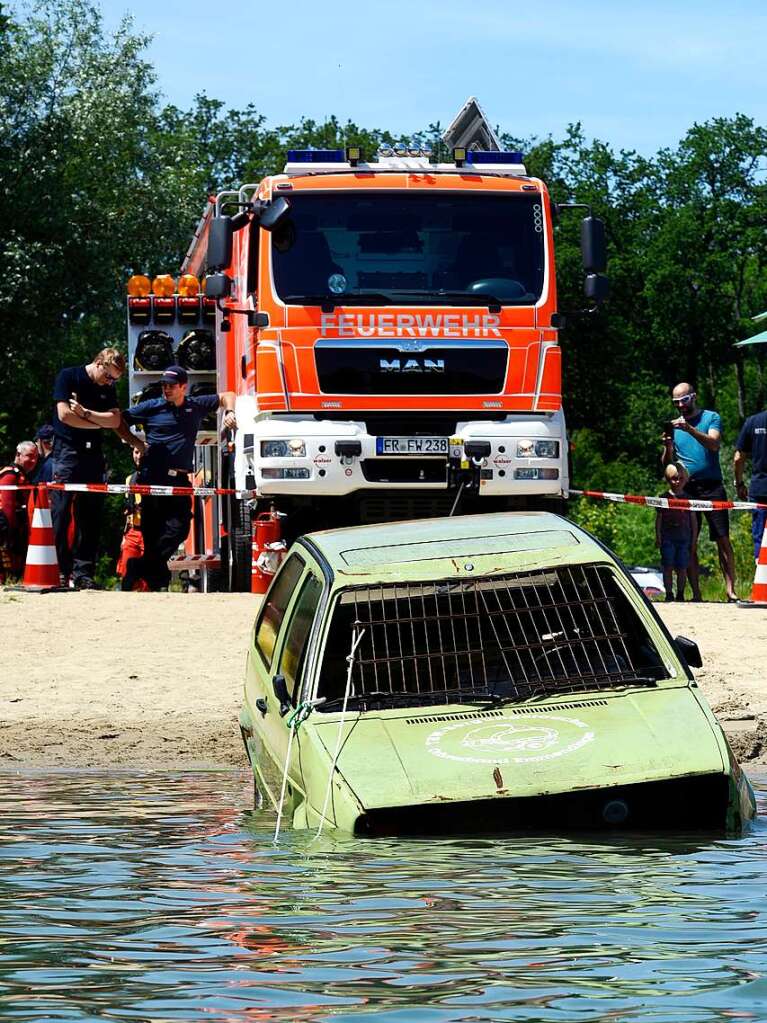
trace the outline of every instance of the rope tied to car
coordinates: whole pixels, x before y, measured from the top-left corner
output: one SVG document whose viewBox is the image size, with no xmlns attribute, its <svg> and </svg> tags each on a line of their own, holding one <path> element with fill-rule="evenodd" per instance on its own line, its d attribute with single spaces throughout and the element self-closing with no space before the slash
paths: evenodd
<svg viewBox="0 0 767 1023">
<path fill-rule="evenodd" d="M 287 727 L 297 732 L 301 725 L 309 716 L 316 705 L 316 701 L 302 701 L 289 716 L 286 723 Z"/>
<path fill-rule="evenodd" d="M 325 702 L 325 696 L 320 698 L 300 702 L 292 712 L 285 723 L 288 729 L 288 743 L 283 771 L 281 790 L 278 806 L 278 811 L 273 843 L 278 845 L 278 841 L 283 813 L 293 741 L 301 725 L 309 716 L 315 708 Z"/>
<path fill-rule="evenodd" d="M 356 651 L 365 633 L 365 629 L 359 630 L 359 622 L 355 622 L 355 627 L 350 651 L 346 658 L 348 666 L 346 684 L 342 708 L 338 726 L 335 749 L 328 777 L 328 782 L 315 840 L 320 837 L 328 808 L 336 766 L 340 752 L 348 701 L 351 692 L 354 663 Z"/>
</svg>

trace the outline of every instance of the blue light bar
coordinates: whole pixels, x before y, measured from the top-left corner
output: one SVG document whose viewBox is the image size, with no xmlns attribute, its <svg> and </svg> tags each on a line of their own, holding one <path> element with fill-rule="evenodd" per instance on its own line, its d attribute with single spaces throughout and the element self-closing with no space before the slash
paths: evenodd
<svg viewBox="0 0 767 1023">
<path fill-rule="evenodd" d="M 302 150 L 296 149 L 288 151 L 288 162 L 293 163 L 341 163 L 345 162 L 345 151 L 342 149 L 322 150 L 324 149 L 312 149 Z"/>
<path fill-rule="evenodd" d="M 523 153 L 514 151 L 505 152 L 485 151 L 473 151 L 469 150 L 466 154 L 466 163 L 496 165 L 521 164 L 523 160 Z"/>
</svg>

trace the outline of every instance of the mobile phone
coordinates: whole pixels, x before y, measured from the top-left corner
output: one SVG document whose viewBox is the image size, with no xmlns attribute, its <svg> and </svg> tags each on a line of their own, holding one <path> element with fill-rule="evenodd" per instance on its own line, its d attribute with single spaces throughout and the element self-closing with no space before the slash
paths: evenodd
<svg viewBox="0 0 767 1023">
<path fill-rule="evenodd" d="M 663 428 L 663 436 L 669 438 L 673 438 L 674 434 L 674 426 L 672 421 L 665 421 Z"/>
</svg>

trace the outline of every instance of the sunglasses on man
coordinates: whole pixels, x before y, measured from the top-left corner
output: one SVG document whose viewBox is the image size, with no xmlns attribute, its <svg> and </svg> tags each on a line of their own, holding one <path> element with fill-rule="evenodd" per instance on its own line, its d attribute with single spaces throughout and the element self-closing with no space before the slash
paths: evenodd
<svg viewBox="0 0 767 1023">
<path fill-rule="evenodd" d="M 696 396 L 695 391 L 677 398 L 672 398 L 672 402 L 675 406 L 679 406 L 686 407 L 691 404 L 694 400 Z"/>
</svg>

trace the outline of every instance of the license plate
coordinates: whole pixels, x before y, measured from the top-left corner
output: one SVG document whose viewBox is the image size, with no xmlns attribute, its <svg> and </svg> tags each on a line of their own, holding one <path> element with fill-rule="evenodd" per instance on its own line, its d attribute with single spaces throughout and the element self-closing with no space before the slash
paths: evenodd
<svg viewBox="0 0 767 1023">
<path fill-rule="evenodd" d="M 449 452 L 448 437 L 412 437 L 376 437 L 376 455 L 424 455 L 447 456 Z"/>
</svg>

